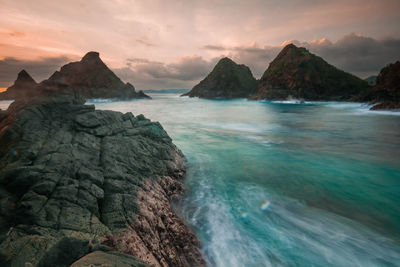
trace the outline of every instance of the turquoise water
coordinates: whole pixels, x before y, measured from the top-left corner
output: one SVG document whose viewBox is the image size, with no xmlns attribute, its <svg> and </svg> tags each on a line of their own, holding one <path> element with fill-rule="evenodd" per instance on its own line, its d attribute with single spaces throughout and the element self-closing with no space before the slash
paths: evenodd
<svg viewBox="0 0 400 267">
<path fill-rule="evenodd" d="M 152 94 L 153 100 L 140 100 L 128 102 L 96 102 L 96 108 L 138 113 L 161 123 L 188 159 L 188 174 L 185 182 L 190 191 L 176 208 L 196 232 L 203 245 L 202 250 L 210 266 L 400 266 L 400 113 L 368 111 L 368 106 L 356 103 L 307 103 L 303 104 L 262 102 L 239 100 L 208 100 L 184 98 L 169 94 Z"/>
<path fill-rule="evenodd" d="M 161 122 L 172 138 L 188 159 L 188 172 L 186 183 L 190 190 L 177 209 L 195 230 L 203 245 L 203 252 L 210 266 L 400 266 L 400 117 L 398 113 L 384 112 L 376 113 L 368 111 L 368 107 L 357 103 L 309 103 L 303 104 L 256 102 L 241 100 L 209 100 L 180 98 L 176 95 L 155 94 L 152 101 L 145 101 L 95 103 L 98 108 L 133 112 Z"/>
</svg>

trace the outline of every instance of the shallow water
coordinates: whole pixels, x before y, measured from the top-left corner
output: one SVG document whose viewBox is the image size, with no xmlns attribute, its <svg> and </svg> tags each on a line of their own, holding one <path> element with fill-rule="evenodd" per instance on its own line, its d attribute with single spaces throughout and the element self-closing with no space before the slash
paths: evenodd
<svg viewBox="0 0 400 267">
<path fill-rule="evenodd" d="M 400 113 L 368 111 L 368 106 L 356 103 L 313 102 L 301 104 L 290 102 L 271 102 L 236 100 L 212 100 L 192 99 L 169 94 L 152 94 L 153 100 L 144 100 L 112 102 L 95 102 L 97 108 L 142 114 L 155 121 L 160 121 L 169 134 L 188 159 L 188 171 L 186 183 L 190 190 L 177 209 L 195 230 L 203 245 L 202 250 L 210 266 L 400 266 Z"/>
</svg>

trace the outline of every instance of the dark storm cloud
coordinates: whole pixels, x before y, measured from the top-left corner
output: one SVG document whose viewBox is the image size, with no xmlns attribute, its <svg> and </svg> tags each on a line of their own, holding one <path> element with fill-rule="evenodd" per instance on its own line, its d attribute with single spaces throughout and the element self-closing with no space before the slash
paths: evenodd
<svg viewBox="0 0 400 267">
<path fill-rule="evenodd" d="M 161 88 L 165 89 L 170 88 L 191 88 L 200 80 L 204 78 L 211 70 L 219 58 L 212 59 L 208 61 L 199 56 L 185 56 L 173 63 L 167 64 L 161 62 L 151 61 L 139 58 L 127 59 L 127 67 L 113 70 L 124 80 L 132 82 L 137 89 L 156 89 Z"/>
<path fill-rule="evenodd" d="M 380 69 L 389 63 L 400 60 L 400 39 L 393 38 L 380 40 L 355 34 L 349 34 L 334 42 L 324 39 L 307 42 L 301 42 L 296 40 L 288 41 L 278 46 L 260 46 L 254 43 L 248 46 L 234 46 L 208 45 L 201 47 L 203 51 L 211 50 L 217 56 L 208 60 L 201 56 L 184 56 L 171 63 L 150 60 L 146 58 L 127 58 L 125 67 L 113 69 L 124 81 L 129 81 L 139 89 L 191 88 L 208 74 L 213 68 L 220 57 L 227 56 L 239 63 L 248 65 L 256 78 L 260 78 L 263 73 L 285 44 L 292 42 L 297 45 L 305 47 L 323 58 L 329 63 L 339 68 L 352 73 L 362 78 L 379 73 Z M 7 57 L 0 61 L 0 87 L 7 87 L 12 84 L 20 70 L 26 69 L 32 76 L 38 82 L 48 77 L 63 65 L 73 60 L 66 56 L 59 57 L 48 57 L 35 60 L 23 60 Z"/>
<path fill-rule="evenodd" d="M 388 64 L 400 59 L 400 39 L 394 39 L 376 40 L 372 38 L 360 36 L 355 34 L 351 34 L 344 37 L 335 43 L 328 42 L 316 43 L 311 43 L 307 45 L 309 49 L 324 58 L 329 62 L 342 69 L 357 74 L 378 73 L 381 68 Z"/>
<path fill-rule="evenodd" d="M 49 77 L 53 72 L 57 70 L 66 63 L 71 61 L 68 57 L 62 56 L 60 57 L 43 58 L 36 60 L 21 60 L 9 57 L 0 60 L 0 87 L 9 87 L 13 83 L 17 76 L 18 72 L 24 69 L 38 82 Z"/>
<path fill-rule="evenodd" d="M 204 48 L 202 49 L 211 50 L 220 51 L 224 51 L 227 49 L 223 46 L 215 45 L 206 45 L 202 47 Z"/>
<path fill-rule="evenodd" d="M 341 69 L 359 76 L 363 78 L 369 75 L 376 74 L 386 65 L 400 59 L 400 39 L 389 39 L 377 40 L 373 38 L 363 36 L 352 33 L 343 37 L 334 43 L 326 39 L 324 39 L 308 42 L 302 42 L 295 40 L 285 42 L 285 44 L 290 43 L 294 43 L 295 45 L 305 47 L 314 53 L 323 58 L 329 63 Z M 276 56 L 284 46 L 269 46 L 259 47 L 256 45 L 245 47 L 224 47 L 216 45 L 208 45 L 203 47 L 204 49 L 215 50 L 213 47 L 218 47 L 218 51 L 224 51 L 237 62 L 248 65 L 252 70 L 255 76 L 259 78 L 266 69 L 268 65 Z"/>
<path fill-rule="evenodd" d="M 389 63 L 399 60 L 400 50 L 400 39 L 389 39 L 379 40 L 354 34 L 350 34 L 343 37 L 334 43 L 326 39 L 316 40 L 309 42 L 302 42 L 295 40 L 288 41 L 281 45 L 277 46 L 265 46 L 261 47 L 256 44 L 248 46 L 235 46 L 231 47 L 219 45 L 207 45 L 202 47 L 202 50 L 207 50 L 216 51 L 222 55 L 207 61 L 201 56 L 182 57 L 174 63 L 168 64 L 156 61 L 152 61 L 142 58 L 131 58 L 127 60 L 127 67 L 115 70 L 118 75 L 124 80 L 131 82 L 139 89 L 176 88 L 191 88 L 211 71 L 218 59 L 224 56 L 228 56 L 240 64 L 245 64 L 249 66 L 256 78 L 260 78 L 272 60 L 273 60 L 286 44 L 293 43 L 298 46 L 305 47 L 314 53 L 323 58 L 329 63 L 339 68 L 352 73 L 362 78 L 379 73 L 380 69 Z"/>
</svg>

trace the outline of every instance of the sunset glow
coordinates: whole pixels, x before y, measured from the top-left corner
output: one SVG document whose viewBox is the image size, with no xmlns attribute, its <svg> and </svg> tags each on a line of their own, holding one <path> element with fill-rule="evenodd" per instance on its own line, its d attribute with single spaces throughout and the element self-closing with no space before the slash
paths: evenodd
<svg viewBox="0 0 400 267">
<path fill-rule="evenodd" d="M 193 1 L 189 4 L 183 1 L 169 1 L 168 5 L 159 0 L 147 1 L 116 0 L 110 1 L 50 1 L 46 0 L 30 1 L 24 0 L 18 1 L 0 0 L 1 7 L 0 14 L 0 86 L 7 87 L 13 82 L 18 71 L 24 67 L 38 81 L 45 79 L 63 64 L 81 58 L 87 51 L 98 51 L 105 62 L 120 76 L 140 89 L 163 88 L 190 88 L 209 71 L 219 58 L 227 56 L 250 67 L 255 76 L 259 78 L 284 44 L 294 42 L 325 58 L 337 67 L 361 77 L 376 74 L 384 65 L 395 60 L 395 55 L 400 55 L 400 2 L 391 0 L 377 1 L 345 0 L 335 1 L 290 1 L 286 3 L 256 0 L 248 2 L 240 1 Z"/>
<path fill-rule="evenodd" d="M 400 256 L 400 0 L 57 0 L 0 0 L 0 266 L 152 266 L 175 267 L 289 266 L 399 266 Z"/>
</svg>

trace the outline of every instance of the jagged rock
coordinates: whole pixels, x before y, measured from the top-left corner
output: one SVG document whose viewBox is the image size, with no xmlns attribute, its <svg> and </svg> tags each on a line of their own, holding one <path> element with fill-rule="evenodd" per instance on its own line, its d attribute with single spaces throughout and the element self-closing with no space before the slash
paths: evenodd
<svg viewBox="0 0 400 267">
<path fill-rule="evenodd" d="M 23 70 L 18 73 L 18 74 L 17 78 L 12 86 L 8 87 L 6 91 L 1 93 L 0 94 L 0 100 L 12 100 L 18 98 L 22 98 L 30 96 L 34 94 L 35 92 L 35 88 L 37 84 L 31 76 L 24 70 Z"/>
<path fill-rule="evenodd" d="M 77 261 L 70 266 L 73 267 L 86 267 L 90 266 L 103 267 L 144 267 L 149 266 L 141 261 L 135 258 L 128 255 L 114 252 L 109 252 L 95 251 L 85 256 Z"/>
<path fill-rule="evenodd" d="M 101 59 L 98 52 L 88 52 L 81 60 L 81 61 L 69 63 L 61 67 L 60 71 L 56 71 L 49 79 L 42 82 L 40 87 L 51 90 L 55 88 L 69 88 L 79 93 L 84 97 L 89 98 L 116 98 L 120 99 L 141 98 L 151 98 L 142 92 L 143 91 L 136 92 L 134 86 L 129 83 L 123 83 L 104 63 Z"/>
<path fill-rule="evenodd" d="M 373 89 L 371 95 L 372 103 L 376 103 L 370 110 L 396 109 L 400 110 L 400 61 L 390 64 L 382 69 L 378 75 L 376 85 Z"/>
<path fill-rule="evenodd" d="M 184 190 L 181 181 L 185 173 L 184 156 L 159 123 L 151 122 L 142 115 L 136 116 L 130 113 L 123 114 L 118 112 L 97 110 L 91 105 L 84 105 L 84 99 L 74 96 L 67 90 L 65 94 L 36 97 L 27 101 L 19 100 L 14 102 L 0 119 L 0 266 L 85 266 L 85 261 L 95 265 L 104 258 L 103 265 L 113 261 L 121 262 L 121 266 L 144 266 L 130 257 L 109 252 L 113 250 L 130 255 L 154 266 L 205 266 L 198 248 L 199 242 L 179 217 L 174 213 L 170 203 Z M 109 240 L 126 239 L 126 243 L 116 245 Z"/>
<path fill-rule="evenodd" d="M 368 83 L 329 64 L 321 58 L 309 52 L 307 49 L 290 44 L 283 48 L 276 58 L 272 61 L 260 80 L 257 93 L 250 99 L 284 100 L 290 97 L 293 97 L 298 99 L 313 100 L 340 101 L 358 100 L 369 91 L 369 87 Z"/>
<path fill-rule="evenodd" d="M 257 85 L 257 81 L 253 76 L 249 68 L 243 64 L 239 65 L 230 59 L 226 57 L 220 60 L 209 75 L 198 84 L 189 92 L 182 95 L 185 96 L 207 98 L 247 98 L 255 92 Z"/>
</svg>

